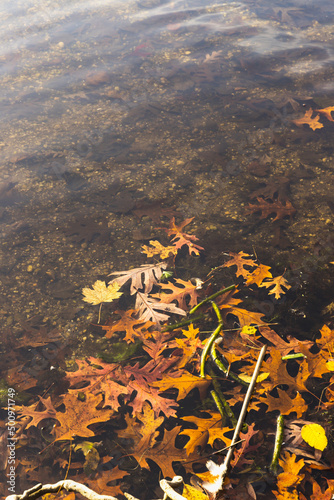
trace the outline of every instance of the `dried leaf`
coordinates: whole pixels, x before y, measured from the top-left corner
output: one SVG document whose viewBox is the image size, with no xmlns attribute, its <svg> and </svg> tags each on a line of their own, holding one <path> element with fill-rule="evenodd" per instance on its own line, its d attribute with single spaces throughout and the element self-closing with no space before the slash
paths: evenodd
<svg viewBox="0 0 334 500">
<path fill-rule="evenodd" d="M 147 265 L 143 265 L 139 268 L 132 269 L 125 271 L 113 272 L 109 275 L 119 275 L 119 277 L 113 279 L 109 284 L 117 283 L 121 287 L 131 279 L 130 293 L 135 294 L 139 290 L 144 289 L 144 293 L 149 293 L 152 289 L 154 285 L 158 284 L 163 272 L 167 267 L 167 262 L 161 262 L 157 264 Z"/>
<path fill-rule="evenodd" d="M 229 252 L 229 256 L 233 258 L 225 263 L 224 263 L 223 267 L 229 267 L 235 265 L 237 266 L 236 277 L 242 276 L 246 279 L 250 273 L 249 269 L 245 269 L 245 266 L 252 267 L 257 266 L 256 262 L 252 259 L 247 257 L 250 257 L 250 255 L 245 253 L 241 251 L 237 254 L 232 252 Z"/>
<path fill-rule="evenodd" d="M 283 276 L 279 276 L 277 277 L 268 279 L 268 278 L 259 285 L 261 287 L 271 288 L 273 285 L 273 289 L 269 290 L 269 294 L 274 294 L 276 300 L 279 299 L 282 294 L 287 293 L 283 290 L 282 286 L 283 287 L 287 289 L 290 289 L 291 287 Z"/>
<path fill-rule="evenodd" d="M 143 245 L 142 248 L 143 249 L 142 253 L 145 253 L 150 259 L 150 257 L 159 256 L 159 258 L 163 259 L 167 259 L 169 256 L 178 254 L 177 253 L 177 248 L 174 246 L 170 246 L 166 247 L 162 245 L 159 241 L 154 240 L 150 240 L 149 242 L 151 246 Z"/>
<path fill-rule="evenodd" d="M 154 297 L 138 291 L 137 294 L 135 307 L 139 315 L 139 319 L 146 321 L 153 321 L 157 326 L 160 330 L 160 323 L 168 320 L 170 316 L 164 313 L 175 314 L 185 316 L 187 312 L 177 307 L 172 303 L 164 303 L 160 301 Z"/>
</svg>

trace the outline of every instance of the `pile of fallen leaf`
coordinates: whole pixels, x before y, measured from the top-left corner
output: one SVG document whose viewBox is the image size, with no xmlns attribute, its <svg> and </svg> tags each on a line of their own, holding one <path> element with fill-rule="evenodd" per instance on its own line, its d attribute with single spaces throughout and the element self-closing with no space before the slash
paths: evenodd
<svg viewBox="0 0 334 500">
<path fill-rule="evenodd" d="M 202 488 L 202 499 L 222 495 L 228 499 L 251 498 L 276 498 L 307 499 L 330 498 L 334 491 L 334 482 L 330 474 L 333 464 L 330 422 L 334 400 L 334 331 L 325 325 L 314 342 L 279 336 L 261 313 L 242 307 L 242 300 L 260 288 L 277 300 L 291 288 L 283 276 L 273 276 L 270 268 L 243 252 L 229 254 L 229 258 L 221 268 L 235 267 L 236 285 L 223 293 L 212 289 L 210 281 L 219 268 L 213 269 L 207 278 L 188 281 L 173 277 L 166 269 L 173 267 L 180 250 L 197 259 L 203 249 L 195 236 L 183 231 L 192 219 L 188 219 L 177 225 L 174 217 L 165 231 L 170 240 L 167 246 L 156 240 L 141 248 L 148 258 L 160 260 L 135 269 L 114 273 L 111 282 L 98 281 L 83 291 L 85 301 L 95 306 L 111 301 L 114 309 L 108 322 L 99 328 L 106 339 L 122 341 L 125 353 L 128 346 L 137 345 L 135 358 L 115 362 L 106 362 L 94 356 L 76 360 L 75 371 L 66 369 L 60 385 L 51 387 L 48 394 L 38 395 L 38 380 L 30 384 L 28 401 L 20 407 L 17 435 L 19 445 L 17 475 L 28 479 L 21 487 L 67 477 L 88 485 L 99 493 L 116 495 L 126 491 L 138 496 L 138 486 L 142 492 L 141 498 L 155 498 L 154 478 L 172 478 L 176 473 Z M 215 489 L 215 469 L 206 470 L 208 457 L 220 464 L 230 443 L 236 421 L 261 348 L 265 343 L 269 347 L 248 410 L 246 422 L 233 456 L 231 472 L 224 484 L 222 493 Z M 272 463 L 277 417 L 284 418 L 283 441 L 278 464 Z M 209 356 L 203 358 L 203 350 L 217 324 L 216 307 L 223 320 L 223 328 Z M 146 491 L 141 482 L 146 470 L 152 472 L 152 482 Z M 213 389 L 219 401 L 209 398 Z M 11 384 L 15 387 L 15 377 L 12 372 Z"/>
</svg>

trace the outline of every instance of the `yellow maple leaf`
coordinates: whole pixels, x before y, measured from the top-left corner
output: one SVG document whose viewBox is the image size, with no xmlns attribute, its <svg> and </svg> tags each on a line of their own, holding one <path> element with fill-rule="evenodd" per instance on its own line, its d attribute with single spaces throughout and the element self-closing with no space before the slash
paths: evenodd
<svg viewBox="0 0 334 500">
<path fill-rule="evenodd" d="M 244 373 L 242 373 L 238 375 L 240 379 L 248 383 L 250 383 L 253 377 Z M 260 374 L 259 374 L 256 380 L 257 383 L 261 382 L 269 377 L 269 372 L 264 372 Z"/>
<path fill-rule="evenodd" d="M 301 431 L 301 435 L 304 440 L 311 446 L 316 449 L 323 451 L 327 447 L 328 442 L 324 428 L 318 424 L 313 423 L 311 424 L 307 424 L 302 427 Z"/>
<path fill-rule="evenodd" d="M 82 292 L 84 296 L 83 300 L 91 304 L 96 305 L 100 304 L 104 302 L 111 302 L 121 296 L 123 292 L 118 292 L 120 285 L 117 283 L 112 283 L 107 287 L 104 281 L 97 280 L 92 286 L 92 289 L 88 288 L 83 288 Z"/>
</svg>

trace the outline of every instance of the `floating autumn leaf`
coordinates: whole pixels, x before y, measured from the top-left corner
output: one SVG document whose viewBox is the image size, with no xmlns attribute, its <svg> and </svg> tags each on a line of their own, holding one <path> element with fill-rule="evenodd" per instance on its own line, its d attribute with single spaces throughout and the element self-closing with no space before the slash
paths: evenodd
<svg viewBox="0 0 334 500">
<path fill-rule="evenodd" d="M 149 240 L 150 246 L 144 245 L 142 247 L 142 253 L 146 253 L 147 257 L 152 257 L 157 255 L 162 259 L 166 259 L 171 255 L 176 255 L 178 250 L 175 246 L 170 246 L 166 247 L 162 245 L 159 241 L 153 240 Z"/>
<path fill-rule="evenodd" d="M 329 106 L 331 107 L 328 107 L 320 109 L 316 109 L 315 111 L 321 113 L 319 114 L 323 114 L 328 120 L 333 122 L 334 120 L 331 114 L 333 110 L 334 112 L 334 106 Z"/>
<path fill-rule="evenodd" d="M 297 126 L 301 126 L 304 124 L 306 124 L 313 130 L 319 129 L 324 127 L 324 125 L 323 124 L 319 122 L 320 118 L 320 116 L 318 113 L 313 119 L 312 116 L 314 110 L 311 107 L 310 109 L 306 111 L 304 116 L 303 117 L 298 119 L 292 120 L 292 123 L 296 124 Z"/>
<path fill-rule="evenodd" d="M 92 286 L 92 289 L 88 288 L 83 288 L 82 292 L 84 296 L 83 300 L 91 304 L 96 305 L 100 304 L 104 302 L 111 302 L 121 296 L 123 292 L 119 292 L 120 285 L 116 282 L 112 283 L 107 287 L 104 281 L 97 280 Z"/>
<path fill-rule="evenodd" d="M 253 272 L 249 274 L 246 283 L 247 286 L 254 284 L 258 285 L 256 286 L 261 286 L 261 284 L 265 278 L 272 278 L 272 275 L 270 271 L 271 267 L 260 264 Z"/>
<path fill-rule="evenodd" d="M 240 333 L 246 335 L 255 335 L 257 331 L 257 328 L 253 326 L 245 325 L 242 329 Z"/>
<path fill-rule="evenodd" d="M 285 289 L 290 289 L 291 287 L 283 276 L 278 276 L 278 277 L 267 279 L 260 284 L 259 286 L 269 288 L 274 287 L 267 293 L 275 295 L 275 299 L 279 299 L 281 295 L 285 293 L 285 292 L 282 287 L 287 288 Z"/>
<path fill-rule="evenodd" d="M 253 259 L 246 257 L 251 257 L 250 255 L 242 251 L 237 254 L 232 252 L 229 252 L 229 256 L 233 258 L 230 260 L 225 263 L 224 263 L 223 267 L 229 267 L 235 265 L 237 266 L 236 277 L 242 276 L 246 279 L 250 273 L 250 271 L 246 269 L 245 270 L 245 266 L 253 267 L 257 265 Z"/>
<path fill-rule="evenodd" d="M 301 435 L 305 442 L 307 442 L 311 446 L 316 449 L 323 451 L 327 447 L 328 442 L 324 428 L 318 424 L 313 423 L 311 424 L 307 424 L 302 427 L 301 431 Z"/>
</svg>

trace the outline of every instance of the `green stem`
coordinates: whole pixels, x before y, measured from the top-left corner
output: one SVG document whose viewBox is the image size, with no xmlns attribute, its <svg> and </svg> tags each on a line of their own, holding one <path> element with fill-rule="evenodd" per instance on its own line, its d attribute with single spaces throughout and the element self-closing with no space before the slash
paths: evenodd
<svg viewBox="0 0 334 500">
<path fill-rule="evenodd" d="M 212 345 L 218 336 L 222 328 L 222 324 L 219 324 L 218 326 L 209 338 L 202 352 L 201 358 L 200 369 L 200 377 L 205 378 L 205 362 L 208 354 L 209 354 Z"/>
<path fill-rule="evenodd" d="M 228 292 L 235 289 L 236 287 L 236 285 L 232 285 L 220 291 L 219 291 L 208 297 L 192 308 L 189 312 L 189 314 L 194 314 L 197 310 L 199 308 L 204 305 L 213 300 L 220 295 Z"/>
<path fill-rule="evenodd" d="M 270 466 L 270 470 L 276 475 L 277 475 L 278 463 L 278 461 L 281 449 L 283 442 L 284 420 L 284 418 L 282 414 L 280 414 L 277 419 L 277 423 L 275 441 L 274 450 L 272 460 Z"/>
<path fill-rule="evenodd" d="M 219 323 L 220 324 L 222 325 L 223 323 L 223 321 L 220 309 L 219 308 L 216 303 L 212 300 L 210 301 L 215 312 Z"/>
<path fill-rule="evenodd" d="M 235 381 L 241 384 L 247 388 L 249 384 L 237 376 L 237 375 L 230 371 L 228 369 L 219 358 L 217 352 L 216 348 L 216 344 L 217 343 L 213 342 L 210 354 L 212 359 L 218 368 Z"/>
<path fill-rule="evenodd" d="M 201 319 L 205 316 L 202 314 L 201 315 L 191 318 L 185 320 L 171 325 L 165 326 L 162 330 L 163 333 L 177 329 L 187 325 L 199 319 Z"/>
<path fill-rule="evenodd" d="M 291 354 L 283 356 L 282 357 L 281 359 L 284 360 L 296 359 L 301 358 L 305 358 L 306 356 L 304 354 L 300 353 L 294 353 L 296 354 Z"/>
</svg>

